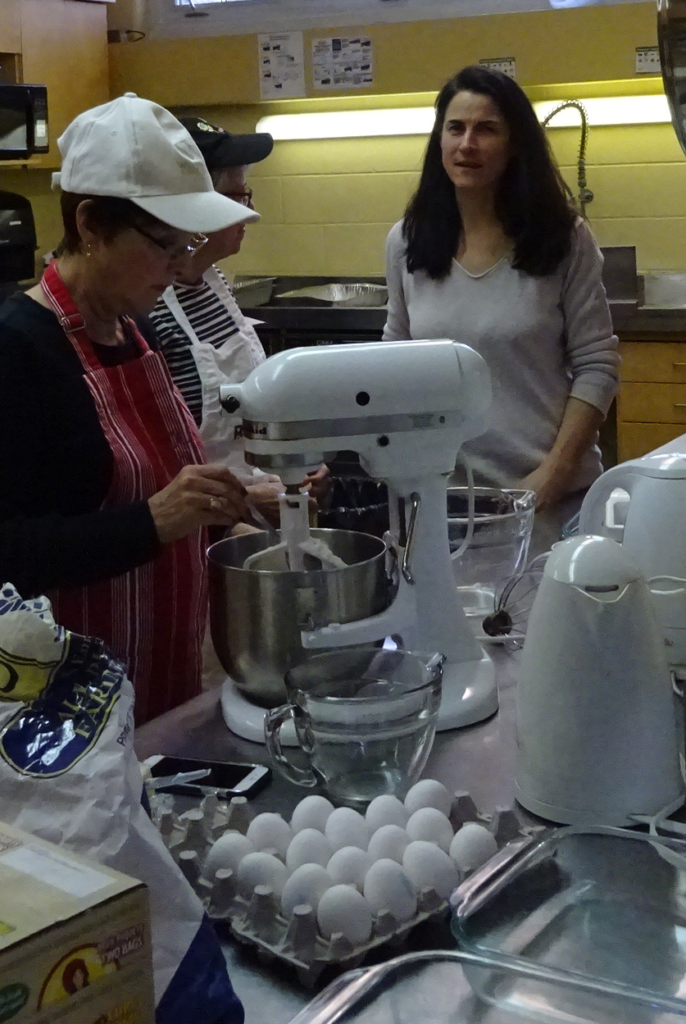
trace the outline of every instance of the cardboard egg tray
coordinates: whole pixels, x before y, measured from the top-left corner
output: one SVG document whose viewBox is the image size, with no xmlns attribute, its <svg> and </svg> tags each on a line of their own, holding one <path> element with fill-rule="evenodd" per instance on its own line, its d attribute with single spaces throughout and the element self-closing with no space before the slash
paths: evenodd
<svg viewBox="0 0 686 1024">
<path fill-rule="evenodd" d="M 290 921 L 281 914 L 280 903 L 269 886 L 257 885 L 248 900 L 238 891 L 235 872 L 229 869 L 219 869 L 212 880 L 204 877 L 203 868 L 206 856 L 213 843 L 229 829 L 245 834 L 254 814 L 245 797 L 233 798 L 230 803 L 219 803 L 215 797 L 207 797 L 199 807 L 176 815 L 171 798 L 152 793 L 151 800 L 153 818 L 168 849 L 201 900 L 210 918 L 227 924 L 236 939 L 255 948 L 262 961 L 286 964 L 295 971 L 302 985 L 313 987 L 326 967 L 348 970 L 360 964 L 372 950 L 384 945 L 401 946 L 416 925 L 443 918 L 449 910 L 449 903 L 429 887 L 418 893 L 416 914 L 407 922 L 399 922 L 387 911 L 381 911 L 374 919 L 372 934 L 368 941 L 356 946 L 340 933 L 327 940 L 318 932 L 316 913 L 307 905 L 297 906 Z M 455 832 L 466 822 L 478 822 L 491 830 L 500 849 L 510 841 L 537 830 L 523 825 L 512 808 L 500 808 L 492 817 L 480 814 L 469 793 L 456 793 L 449 818 Z"/>
</svg>

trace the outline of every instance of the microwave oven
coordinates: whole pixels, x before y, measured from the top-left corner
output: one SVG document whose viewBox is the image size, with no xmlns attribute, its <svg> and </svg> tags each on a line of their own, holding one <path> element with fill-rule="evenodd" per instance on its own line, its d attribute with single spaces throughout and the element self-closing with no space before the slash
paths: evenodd
<svg viewBox="0 0 686 1024">
<path fill-rule="evenodd" d="M 49 148 L 48 127 L 47 90 L 45 85 L 21 84 L 0 84 L 0 159 L 23 159 L 38 153 L 47 153 Z"/>
</svg>

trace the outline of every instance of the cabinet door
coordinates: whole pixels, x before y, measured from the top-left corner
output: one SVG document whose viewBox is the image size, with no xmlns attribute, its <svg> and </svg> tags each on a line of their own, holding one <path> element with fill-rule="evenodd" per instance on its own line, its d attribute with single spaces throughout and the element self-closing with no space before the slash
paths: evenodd
<svg viewBox="0 0 686 1024">
<path fill-rule="evenodd" d="M 617 402 L 618 420 L 624 422 L 665 423 L 686 424 L 686 384 L 668 383 L 650 383 L 624 382 L 621 387 Z"/>
<path fill-rule="evenodd" d="M 60 158 L 56 140 L 77 114 L 86 109 L 108 101 L 109 95 L 106 8 L 104 4 L 80 2 L 76 0 L 21 0 L 23 78 L 25 82 L 45 84 L 48 89 L 50 152 L 41 159 L 43 166 L 59 166 Z"/>
<path fill-rule="evenodd" d="M 686 382 L 686 343 L 677 341 L 675 342 L 627 342 L 620 344 L 621 363 L 620 372 L 622 381 L 641 382 Z"/>
<path fill-rule="evenodd" d="M 646 423 L 630 422 L 619 422 L 617 426 L 617 456 L 619 462 L 637 458 L 648 453 L 672 440 L 683 432 L 683 427 L 676 424 Z"/>
<path fill-rule="evenodd" d="M 0 0 L 0 53 L 21 53 L 21 23 L 20 0 Z"/>
</svg>

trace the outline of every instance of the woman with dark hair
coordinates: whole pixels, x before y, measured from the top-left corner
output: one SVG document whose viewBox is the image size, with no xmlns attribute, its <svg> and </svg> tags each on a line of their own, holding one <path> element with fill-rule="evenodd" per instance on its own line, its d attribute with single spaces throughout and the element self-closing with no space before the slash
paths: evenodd
<svg viewBox="0 0 686 1024">
<path fill-rule="evenodd" d="M 617 388 L 618 347 L 601 278 L 602 257 L 586 223 L 576 215 L 533 108 L 521 88 L 506 75 L 480 67 L 466 67 L 445 85 L 437 98 L 435 124 L 428 144 L 419 185 L 402 220 L 392 228 L 387 241 L 388 316 L 383 338 L 389 340 L 450 338 L 473 346 L 486 360 L 491 371 L 494 398 L 487 432 L 464 446 L 479 483 L 498 487 L 520 485 L 536 490 L 539 510 L 557 504 L 564 496 L 586 489 L 602 471 L 596 436 Z"/>
<path fill-rule="evenodd" d="M 200 691 L 201 647 L 207 612 L 205 528 L 212 525 L 230 527 L 247 515 L 243 488 L 226 467 L 208 464 L 195 423 L 173 382 L 161 353 L 151 351 L 135 326 L 135 317 L 149 313 L 164 290 L 207 239 L 204 235 L 256 217 L 250 210 L 215 191 L 201 155 L 185 128 L 165 108 L 129 94 L 78 116 L 58 141 L 63 160 L 59 180 L 65 238 L 38 286 L 9 299 L 0 310 L 0 582 L 12 582 L 23 596 L 49 595 L 56 621 L 73 632 L 98 637 L 125 663 L 136 691 L 136 719 L 139 724 L 189 699 Z"/>
</svg>

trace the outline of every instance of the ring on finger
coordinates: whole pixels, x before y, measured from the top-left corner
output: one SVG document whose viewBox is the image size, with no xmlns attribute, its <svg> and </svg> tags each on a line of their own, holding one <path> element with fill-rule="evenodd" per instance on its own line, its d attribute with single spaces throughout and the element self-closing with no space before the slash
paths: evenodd
<svg viewBox="0 0 686 1024">
<path fill-rule="evenodd" d="M 216 511 L 221 508 L 221 504 L 219 500 L 215 497 L 211 497 L 209 501 L 209 506 L 212 511 Z"/>
</svg>

